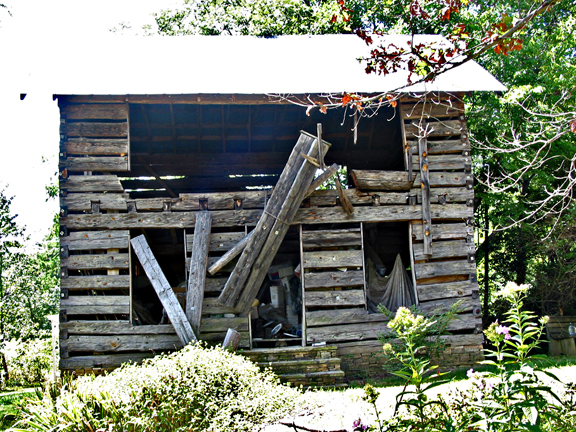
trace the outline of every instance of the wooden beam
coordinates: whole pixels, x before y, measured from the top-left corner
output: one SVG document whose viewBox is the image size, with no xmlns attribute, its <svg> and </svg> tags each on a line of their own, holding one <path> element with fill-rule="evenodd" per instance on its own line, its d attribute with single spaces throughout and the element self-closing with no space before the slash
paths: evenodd
<svg viewBox="0 0 576 432">
<path fill-rule="evenodd" d="M 219 271 L 235 258 L 238 255 L 242 252 L 250 240 L 252 235 L 253 231 L 246 236 L 238 242 L 235 246 L 230 249 L 208 269 L 208 274 L 213 275 Z"/>
<path fill-rule="evenodd" d="M 178 301 L 174 292 L 165 276 L 159 266 L 144 236 L 141 235 L 131 240 L 132 247 L 145 271 L 169 317 L 172 324 L 173 325 L 180 340 L 184 346 L 197 339 Z"/>
<path fill-rule="evenodd" d="M 340 202 L 342 206 L 348 215 L 352 214 L 354 212 L 354 208 L 351 203 L 340 182 L 338 178 L 336 176 L 335 181 L 336 187 L 339 196 Z"/>
<path fill-rule="evenodd" d="M 431 218 L 430 190 L 427 139 L 426 136 L 420 137 L 418 143 L 419 159 L 422 194 L 422 227 L 424 243 L 424 255 L 431 258 L 432 252 L 432 244 L 431 227 L 432 223 Z M 425 122 L 421 122 L 421 127 L 424 132 L 422 133 L 427 133 L 427 126 Z"/>
<path fill-rule="evenodd" d="M 199 212 L 196 220 L 192 250 L 192 254 L 189 269 L 189 274 L 186 301 L 186 315 L 195 333 L 198 334 L 200 330 L 200 324 L 202 313 L 202 304 L 204 296 L 207 263 L 211 229 L 211 213 L 207 212 Z"/>
<path fill-rule="evenodd" d="M 337 172 L 339 168 L 338 164 L 334 163 L 322 173 L 312 182 L 305 195 L 306 197 L 310 195 L 319 187 L 323 184 Z"/>
</svg>

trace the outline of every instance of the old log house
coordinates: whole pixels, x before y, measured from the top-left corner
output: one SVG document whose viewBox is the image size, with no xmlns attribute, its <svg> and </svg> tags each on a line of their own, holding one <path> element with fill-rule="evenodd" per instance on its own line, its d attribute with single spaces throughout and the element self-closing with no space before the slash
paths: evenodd
<svg viewBox="0 0 576 432">
<path fill-rule="evenodd" d="M 474 258 L 473 219 L 474 196 L 470 149 L 462 99 L 465 92 L 503 90 L 494 77 L 473 62 L 445 74 L 433 82 L 403 89 L 397 106 L 385 106 L 359 119 L 343 108 L 323 113 L 290 103 L 287 99 L 312 101 L 345 91 L 372 94 L 393 90 L 406 82 L 405 73 L 368 77 L 356 59 L 364 53 L 364 43 L 353 35 L 258 38 L 191 37 L 131 40 L 116 48 L 123 54 L 85 69 L 63 68 L 54 82 L 61 115 L 60 136 L 61 309 L 60 318 L 61 369 L 81 371 L 107 369 L 175 349 L 196 339 L 220 344 L 229 328 L 238 331 L 244 354 L 258 362 L 273 363 L 285 380 L 297 383 L 338 384 L 345 374 L 351 377 L 379 371 L 380 334 L 386 332 L 386 317 L 369 306 L 391 290 L 391 279 L 404 281 L 407 294 L 425 315 L 445 310 L 460 300 L 459 319 L 452 322 L 444 356 L 445 364 L 470 364 L 481 358 L 481 315 Z M 338 169 L 343 174 L 333 189 L 317 188 Z M 324 162 L 327 173 L 311 187 L 311 183 Z M 92 46 L 97 59 L 105 50 L 100 46 Z"/>
</svg>

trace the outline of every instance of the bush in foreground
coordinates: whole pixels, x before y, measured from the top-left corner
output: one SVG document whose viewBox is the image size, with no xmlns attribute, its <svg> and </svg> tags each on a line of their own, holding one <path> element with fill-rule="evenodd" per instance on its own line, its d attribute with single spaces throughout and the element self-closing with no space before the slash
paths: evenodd
<svg viewBox="0 0 576 432">
<path fill-rule="evenodd" d="M 278 379 L 270 372 L 262 372 L 252 363 L 242 357 L 217 348 L 207 349 L 196 343 L 176 353 L 156 357 L 146 361 L 141 365 L 125 365 L 106 376 L 96 377 L 80 377 L 54 399 L 48 396 L 24 406 L 15 430 L 56 430 L 69 432 L 90 430 L 117 431 L 247 431 L 283 415 L 294 409 L 299 391 L 279 384 Z"/>
<path fill-rule="evenodd" d="M 15 339 L 7 342 L 2 350 L 6 358 L 8 370 L 8 378 L 2 381 L 4 385 L 11 386 L 24 386 L 37 385 L 45 381 L 47 377 L 52 372 L 52 362 L 51 339 L 33 339 L 25 341 Z"/>
</svg>

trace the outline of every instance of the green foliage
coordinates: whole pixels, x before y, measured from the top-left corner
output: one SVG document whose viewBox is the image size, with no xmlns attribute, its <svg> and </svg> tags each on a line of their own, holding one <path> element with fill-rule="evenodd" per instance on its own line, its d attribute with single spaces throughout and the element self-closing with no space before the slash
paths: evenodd
<svg viewBox="0 0 576 432">
<path fill-rule="evenodd" d="M 24 341 L 14 339 L 6 343 L 2 351 L 5 355 L 8 367 L 9 382 L 5 383 L 9 386 L 28 386 L 37 384 L 44 381 L 52 370 L 52 352 L 50 339 L 32 339 Z"/>
<path fill-rule="evenodd" d="M 428 397 L 425 391 L 443 382 L 426 374 L 427 363 L 418 358 L 414 350 L 407 350 L 402 360 L 408 365 L 405 376 L 414 389 L 400 393 L 409 397 L 405 401 L 397 400 L 397 408 L 394 417 L 374 425 L 371 430 L 390 431 L 420 431 L 424 432 L 443 431 L 461 432 L 475 430 L 490 432 L 506 432 L 511 431 L 540 432 L 573 431 L 576 427 L 576 401 L 574 384 L 562 384 L 555 375 L 541 368 L 541 363 L 533 361 L 541 357 L 531 354 L 537 348 L 547 319 L 536 322 L 534 314 L 523 310 L 527 287 L 509 283 L 501 294 L 510 302 L 511 306 L 502 323 L 495 322 L 484 332 L 494 348 L 486 351 L 488 359 L 483 363 L 494 368 L 490 372 L 479 373 L 469 370 L 468 375 L 474 386 L 445 398 L 441 395 L 435 398 Z M 424 325 L 424 321 L 408 317 L 404 311 L 402 322 L 412 323 L 415 331 Z M 554 382 L 555 388 L 562 388 L 561 393 L 542 381 L 539 375 L 545 374 Z M 367 388 L 366 399 L 376 407 L 374 393 Z"/>
<path fill-rule="evenodd" d="M 241 356 L 216 348 L 207 349 L 197 344 L 186 347 L 182 351 L 168 355 L 158 356 L 139 365 L 126 365 L 106 376 L 96 377 L 81 377 L 63 390 L 56 400 L 49 396 L 25 406 L 16 430 L 48 430 L 79 431 L 103 429 L 113 431 L 250 431 L 257 425 L 273 420 L 294 408 L 299 391 L 279 384 L 277 378 L 270 372 L 260 372 L 258 367 Z"/>
</svg>

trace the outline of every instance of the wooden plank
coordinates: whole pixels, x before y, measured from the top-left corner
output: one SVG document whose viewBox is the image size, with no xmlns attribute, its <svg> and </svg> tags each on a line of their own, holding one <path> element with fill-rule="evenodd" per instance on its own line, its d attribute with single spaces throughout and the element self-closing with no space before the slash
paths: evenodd
<svg viewBox="0 0 576 432">
<path fill-rule="evenodd" d="M 245 191 L 241 192 L 226 192 L 204 193 L 184 193 L 180 194 L 179 201 L 173 204 L 172 211 L 178 211 L 211 210 L 234 210 L 235 208 L 254 209 L 263 209 L 265 205 L 267 196 L 269 195 L 269 191 Z M 206 201 L 207 208 L 200 207 L 202 201 Z"/>
<path fill-rule="evenodd" d="M 202 312 L 204 316 L 216 315 L 229 314 L 235 314 L 237 313 L 233 308 L 226 306 L 221 305 L 218 301 L 217 297 L 212 298 L 204 298 L 203 303 Z"/>
<path fill-rule="evenodd" d="M 128 126 L 126 122 L 117 123 L 91 122 L 69 122 L 61 125 L 60 130 L 62 134 L 65 134 L 69 137 L 113 137 L 115 138 L 128 136 Z"/>
<path fill-rule="evenodd" d="M 87 335 L 74 335 L 66 339 L 60 341 L 61 346 L 68 350 L 68 352 L 114 352 L 137 351 L 149 351 L 172 350 L 181 348 L 182 344 L 177 335 L 107 335 L 103 336 Z"/>
<path fill-rule="evenodd" d="M 277 239 L 283 240 L 284 234 L 279 235 L 282 229 L 274 230 L 274 223 L 277 217 L 285 218 L 286 214 L 282 214 L 282 205 L 288 198 L 293 190 L 293 186 L 301 170 L 309 171 L 314 175 L 309 165 L 299 154 L 304 153 L 314 156 L 312 148 L 316 141 L 313 137 L 302 133 L 292 151 L 267 205 L 266 209 L 258 223 L 251 237 L 243 251 L 236 266 L 219 298 L 221 303 L 233 307 L 238 307 L 238 301 L 243 292 L 248 279 L 255 266 L 255 262 L 266 243 L 270 230 L 278 231 Z M 252 297 L 252 290 L 259 290 L 259 285 L 250 287 L 246 297 Z M 312 180 L 305 176 L 309 183 Z M 299 207 L 301 199 L 296 203 Z M 250 307 L 253 300 L 249 300 L 250 306 Z M 301 192 L 304 194 L 306 190 Z"/>
<path fill-rule="evenodd" d="M 362 267 L 362 250 L 339 250 L 335 251 L 327 251 L 303 252 L 303 269 L 316 268 L 330 268 L 353 267 Z"/>
<path fill-rule="evenodd" d="M 343 325 L 338 325 L 319 327 L 309 327 L 307 330 L 307 340 L 308 344 L 322 342 L 331 343 L 345 341 L 358 341 L 365 340 L 376 339 L 391 332 L 388 328 L 386 322 L 371 322 L 369 323 L 359 323 Z"/>
<path fill-rule="evenodd" d="M 440 171 L 461 170 L 465 169 L 466 164 L 471 164 L 471 158 L 462 156 L 461 154 L 455 155 L 447 154 L 449 155 L 428 155 L 428 166 L 430 171 Z M 420 171 L 419 160 L 419 155 L 413 155 L 412 159 L 413 169 L 415 171 Z"/>
<path fill-rule="evenodd" d="M 432 188 L 430 192 L 430 202 L 435 204 L 440 202 L 440 197 L 442 197 L 442 201 L 446 203 L 467 203 L 469 200 L 474 198 L 474 190 L 463 187 L 449 187 L 447 188 Z M 417 196 L 417 203 L 422 203 L 422 189 L 420 188 L 409 191 L 409 196 Z"/>
<path fill-rule="evenodd" d="M 137 326 L 131 325 L 129 321 L 68 321 L 60 323 L 60 329 L 65 329 L 71 335 L 88 335 L 92 334 L 99 335 L 107 335 L 105 334 L 117 335 L 124 334 L 129 335 L 152 334 L 175 334 L 175 330 L 171 324 L 157 325 L 145 325 Z"/>
<path fill-rule="evenodd" d="M 471 263 L 466 260 L 459 260 L 457 261 L 444 261 L 424 263 L 416 263 L 415 266 L 416 278 L 419 280 L 441 276 L 476 274 L 476 264 L 473 262 Z"/>
<path fill-rule="evenodd" d="M 351 270 L 344 272 L 340 271 L 332 272 L 306 273 L 304 275 L 306 289 L 319 288 L 347 287 L 360 286 L 364 286 L 364 275 L 362 270 Z"/>
<path fill-rule="evenodd" d="M 220 293 L 222 290 L 227 280 L 227 278 L 223 277 L 218 277 L 214 278 L 209 276 L 206 280 L 205 287 L 205 293 Z"/>
<path fill-rule="evenodd" d="M 60 196 L 60 202 L 61 206 L 67 206 L 70 211 L 92 211 L 92 202 L 98 202 L 102 211 L 115 210 L 127 211 L 127 201 L 129 198 L 129 194 L 119 193 L 70 193 L 65 196 Z"/>
<path fill-rule="evenodd" d="M 339 198 L 341 204 L 346 213 L 350 215 L 354 212 L 354 208 L 353 207 L 338 178 L 335 178 L 335 183 Z"/>
<path fill-rule="evenodd" d="M 214 275 L 225 268 L 229 263 L 241 253 L 249 242 L 252 235 L 252 231 L 238 242 L 238 243 L 228 250 L 225 254 L 209 266 L 208 272 L 210 275 Z"/>
<path fill-rule="evenodd" d="M 227 251 L 234 247 L 240 241 L 246 236 L 245 232 L 214 233 L 214 232 L 210 234 L 209 247 L 209 252 L 222 251 Z M 186 250 L 191 251 L 193 243 L 194 238 L 194 234 L 187 234 L 186 237 Z"/>
<path fill-rule="evenodd" d="M 434 140 L 429 140 L 429 154 L 434 155 L 456 153 L 462 154 L 463 151 L 470 151 L 470 144 L 468 140 L 460 138 L 462 139 L 448 139 L 436 141 Z M 417 140 L 407 141 L 407 145 L 413 148 L 413 149 L 417 149 L 418 144 Z"/>
<path fill-rule="evenodd" d="M 156 354 L 151 352 L 149 353 L 136 353 L 122 354 L 104 355 L 82 356 L 75 356 L 68 358 L 60 358 L 60 369 L 67 370 L 93 369 L 108 368 L 115 368 L 129 361 L 131 362 L 138 363 L 147 358 L 153 357 Z"/>
<path fill-rule="evenodd" d="M 229 327 L 239 332 L 244 332 L 248 331 L 248 317 L 243 317 L 227 318 L 203 318 L 201 324 L 201 329 L 200 329 L 202 333 L 217 332 L 225 332 Z"/>
<path fill-rule="evenodd" d="M 124 103 L 122 104 L 68 104 L 61 107 L 60 110 L 63 118 L 67 120 L 126 120 L 128 117 L 128 105 Z"/>
<path fill-rule="evenodd" d="M 333 208 L 303 208 L 299 209 L 291 224 L 347 223 L 350 222 L 384 222 L 421 220 L 422 214 L 419 206 L 405 206 L 390 206 L 360 207 L 356 208 L 355 213 L 351 215 L 347 215 L 343 209 L 337 207 Z M 444 205 L 434 204 L 431 206 L 432 220 L 465 220 L 473 216 L 473 209 L 464 205 L 458 204 L 448 204 Z"/>
<path fill-rule="evenodd" d="M 446 312 L 457 302 L 459 302 L 458 313 L 468 313 L 473 312 L 480 313 L 480 302 L 479 298 L 473 298 L 470 296 L 464 296 L 460 298 L 456 298 L 440 299 L 431 301 L 421 302 L 418 307 L 419 312 L 424 315 L 438 315 Z"/>
<path fill-rule="evenodd" d="M 464 239 L 474 234 L 474 228 L 463 223 L 445 223 L 441 224 L 432 224 L 432 241 L 455 239 Z M 423 234 L 421 229 L 415 229 L 413 232 L 413 239 L 420 242 L 423 238 Z M 420 223 L 414 223 L 414 225 L 418 225 Z"/>
<path fill-rule="evenodd" d="M 175 329 L 183 346 L 193 341 L 198 341 L 171 287 L 159 266 L 148 245 L 143 234 L 131 240 L 132 247 L 145 271 L 169 317 L 171 322 Z"/>
<path fill-rule="evenodd" d="M 470 254 L 474 255 L 475 251 L 474 243 L 468 243 L 464 240 L 452 240 L 450 241 L 438 241 L 433 243 L 432 258 L 436 259 L 443 258 L 453 258 L 466 257 Z M 419 261 L 429 258 L 424 252 L 424 245 L 421 243 L 416 243 L 413 248 L 414 252 L 414 260 Z"/>
<path fill-rule="evenodd" d="M 431 217 L 430 188 L 429 174 L 427 154 L 428 150 L 426 137 L 419 138 L 419 147 L 418 145 L 420 164 L 420 177 L 422 193 L 422 219 L 423 245 L 424 255 L 429 256 L 432 254 L 432 247 L 431 226 L 432 222 Z M 426 125 L 423 123 L 422 128 L 426 129 Z"/>
<path fill-rule="evenodd" d="M 71 277 L 61 279 L 61 288 L 72 290 L 105 290 L 128 289 L 130 288 L 130 275 L 98 275 L 96 276 L 69 276 Z"/>
<path fill-rule="evenodd" d="M 305 304 L 307 308 L 312 307 L 337 306 L 345 306 L 349 307 L 358 306 L 363 306 L 365 303 L 365 298 L 363 289 L 357 289 L 355 290 L 322 291 L 306 291 L 305 298 Z"/>
<path fill-rule="evenodd" d="M 474 283 L 467 280 L 466 281 L 443 283 L 427 285 L 417 285 L 418 297 L 421 302 L 429 301 L 447 298 L 458 298 L 472 295 L 473 291 L 477 292 L 479 288 L 477 283 Z"/>
<path fill-rule="evenodd" d="M 357 188 L 361 190 L 403 191 L 407 191 L 412 187 L 413 181 L 410 181 L 408 171 L 392 171 L 370 170 L 351 170 L 351 176 Z"/>
<path fill-rule="evenodd" d="M 384 199 L 382 204 L 388 203 L 405 204 L 406 202 L 406 193 L 363 192 L 355 188 L 350 189 L 344 189 L 343 191 L 347 196 L 352 205 L 373 205 L 377 204 L 376 197 L 386 197 L 390 196 L 391 201 L 389 202 Z M 339 197 L 337 190 L 329 189 L 331 190 L 315 190 L 309 197 L 309 202 L 311 207 L 322 206 L 337 206 Z"/>
<path fill-rule="evenodd" d="M 67 246 L 70 251 L 108 249 L 126 249 L 129 247 L 130 233 L 128 230 L 109 230 L 105 231 L 85 231 L 73 232 L 64 237 L 60 237 L 60 246 Z"/>
<path fill-rule="evenodd" d="M 202 304 L 204 296 L 206 274 L 209 245 L 211 229 L 211 212 L 199 212 L 196 220 L 192 250 L 191 261 L 189 267 L 189 273 L 186 300 L 186 316 L 196 334 L 199 332 L 202 313 Z"/>
<path fill-rule="evenodd" d="M 431 120 L 428 124 L 428 137 L 434 137 L 449 136 L 460 135 L 463 131 L 461 120 L 446 120 L 444 121 L 432 122 Z M 406 136 L 408 140 L 414 137 L 418 137 L 421 133 L 418 126 L 413 122 L 405 125 Z"/>
<path fill-rule="evenodd" d="M 403 113 L 402 118 L 406 120 L 436 118 L 443 118 L 458 117 L 464 113 L 464 107 L 462 103 L 458 103 L 450 104 L 445 102 L 437 103 L 428 101 L 425 103 L 421 102 L 417 103 L 402 103 L 402 109 Z"/>
<path fill-rule="evenodd" d="M 124 156 L 128 154 L 129 147 L 129 143 L 128 139 L 101 139 L 71 138 L 61 144 L 61 151 L 65 152 L 69 155 L 109 156 Z"/>
<path fill-rule="evenodd" d="M 307 191 L 305 195 L 306 197 L 310 195 L 319 187 L 323 184 L 329 179 L 337 172 L 339 168 L 338 164 L 334 163 L 328 168 L 324 171 L 314 180 L 312 182 Z"/>
<path fill-rule="evenodd" d="M 368 311 L 363 308 L 355 308 L 351 309 L 306 311 L 306 321 L 308 327 L 330 326 L 333 325 L 359 323 L 384 322 L 389 321 L 389 318 L 385 315 L 381 313 L 368 313 Z"/>
<path fill-rule="evenodd" d="M 350 229 L 322 230 L 307 231 L 303 231 L 302 237 L 303 248 L 331 247 L 360 246 L 361 244 L 361 233 L 359 228 L 354 228 Z"/>
<path fill-rule="evenodd" d="M 482 323 L 482 319 L 481 315 L 476 315 L 470 313 L 466 314 L 460 314 L 456 315 L 454 319 L 448 324 L 447 331 L 455 331 L 472 330 L 477 331 L 481 329 Z"/>
<path fill-rule="evenodd" d="M 130 296 L 115 296 L 71 296 L 65 299 L 61 299 L 60 304 L 60 310 L 66 310 L 67 315 L 111 314 L 119 314 L 130 315 Z"/>
<path fill-rule="evenodd" d="M 113 254 L 93 255 L 94 254 L 78 255 L 72 255 L 65 258 L 61 258 L 61 262 L 60 265 L 71 270 L 86 270 L 109 269 L 129 269 L 129 254 Z"/>
<path fill-rule="evenodd" d="M 61 218 L 61 224 L 66 226 L 70 229 L 126 229 L 149 228 L 193 228 L 195 224 L 197 212 L 164 212 L 160 213 L 136 213 L 71 215 Z M 212 227 L 252 226 L 256 224 L 262 214 L 262 210 L 243 210 L 241 211 L 218 211 L 212 212 Z"/>
<path fill-rule="evenodd" d="M 71 175 L 65 180 L 60 182 L 60 187 L 67 190 L 69 192 L 125 192 L 117 176 L 115 175 L 91 175 L 87 176 L 81 175 Z"/>
<path fill-rule="evenodd" d="M 70 171 L 129 171 L 128 162 L 128 156 L 120 156 L 116 157 L 112 156 L 88 156 L 86 157 L 69 157 L 64 160 L 61 160 L 59 164 L 60 168 L 66 168 Z"/>
<path fill-rule="evenodd" d="M 466 186 L 466 182 L 469 180 L 473 180 L 472 174 L 466 174 L 463 172 L 429 172 L 429 180 L 431 188 L 439 187 L 454 186 L 452 187 L 462 186 Z M 420 174 L 421 173 L 417 173 L 414 184 L 421 184 Z M 435 193 L 432 190 L 431 193 Z"/>
</svg>

